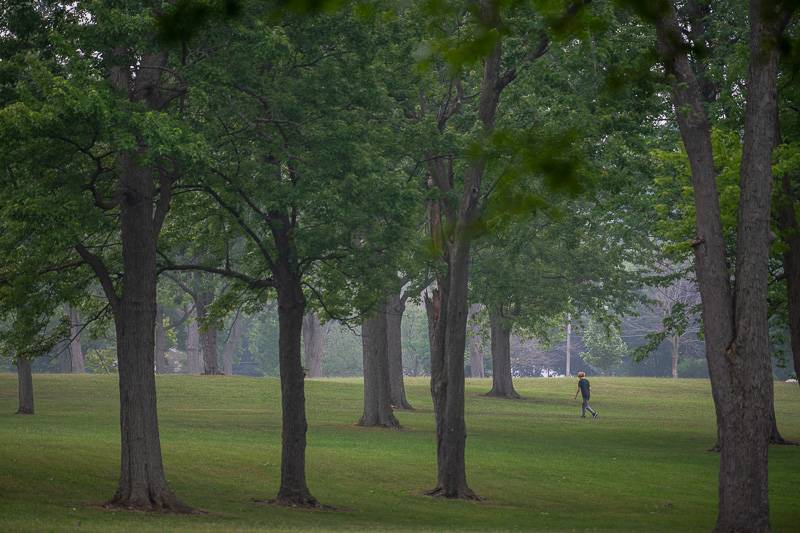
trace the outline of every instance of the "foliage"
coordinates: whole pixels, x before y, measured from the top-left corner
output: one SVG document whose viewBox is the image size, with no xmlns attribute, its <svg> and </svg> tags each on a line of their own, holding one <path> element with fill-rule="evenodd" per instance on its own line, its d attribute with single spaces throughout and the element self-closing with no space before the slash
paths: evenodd
<svg viewBox="0 0 800 533">
<path fill-rule="evenodd" d="M 621 337 L 619 328 L 614 325 L 603 324 L 596 320 L 590 319 L 584 332 L 583 341 L 586 350 L 580 354 L 582 359 L 605 374 L 612 370 L 628 353 L 628 346 Z"/>
</svg>

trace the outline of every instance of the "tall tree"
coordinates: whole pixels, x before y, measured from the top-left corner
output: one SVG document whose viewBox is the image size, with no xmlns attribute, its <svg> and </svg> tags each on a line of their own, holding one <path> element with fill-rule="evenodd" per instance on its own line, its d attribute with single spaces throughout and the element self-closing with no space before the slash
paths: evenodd
<svg viewBox="0 0 800 533">
<path fill-rule="evenodd" d="M 382 263 L 381 254 L 404 230 L 402 214 L 413 201 L 404 177 L 390 163 L 400 159 L 390 141 L 391 123 L 374 120 L 389 103 L 381 81 L 398 76 L 370 55 L 376 37 L 367 20 L 361 20 L 348 9 L 315 17 L 288 17 L 276 24 L 267 5 L 248 2 L 241 24 L 213 33 L 221 53 L 205 63 L 203 101 L 214 103 L 206 113 L 197 113 L 198 127 L 205 130 L 210 148 L 207 170 L 184 190 L 204 213 L 221 213 L 244 240 L 241 256 L 221 256 L 196 265 L 165 261 L 164 270 L 198 270 L 227 276 L 233 281 L 231 289 L 263 304 L 270 294 L 277 296 L 282 417 L 281 481 L 276 503 L 291 506 L 319 506 L 306 484 L 305 459 L 307 425 L 301 348 L 303 319 L 312 296 L 332 319 L 364 305 L 355 302 Z M 197 224 L 196 213 L 189 209 L 184 216 Z M 252 62 L 254 50 L 260 59 Z"/>
<path fill-rule="evenodd" d="M 697 237 L 693 243 L 696 273 L 701 295 L 707 357 L 717 418 L 718 440 L 721 450 L 717 531 L 769 531 L 767 451 L 771 429 L 772 383 L 768 344 L 767 305 L 772 150 L 777 145 L 777 76 L 780 50 L 776 45 L 796 6 L 788 3 L 753 0 L 749 4 L 749 65 L 747 83 L 736 250 L 736 275 L 733 284 L 727 262 L 717 187 L 709 119 L 703 104 L 701 79 L 693 68 L 675 7 L 671 2 L 661 3 L 654 16 L 658 42 L 658 51 L 671 82 L 673 102 L 680 131 L 691 167 L 695 201 Z"/>
<path fill-rule="evenodd" d="M 161 2 L 145 2 L 135 5 L 109 5 L 85 2 L 63 11 L 57 3 L 36 5 L 42 18 L 64 16 L 67 22 L 47 35 L 59 43 L 59 58 L 19 57 L 26 90 L 17 92 L 17 101 L 3 109 L 0 130 L 6 150 L 2 177 L 6 187 L 17 187 L 18 194 L 43 200 L 35 204 L 52 210 L 59 217 L 37 222 L 28 216 L 20 228 L 32 242 L 49 243 L 52 252 L 81 259 L 100 281 L 115 322 L 120 392 L 121 465 L 118 489 L 107 505 L 148 510 L 189 511 L 168 486 L 163 467 L 158 427 L 154 370 L 154 335 L 156 271 L 156 244 L 170 205 L 172 188 L 185 157 L 185 131 L 174 126 L 181 116 L 176 96 L 185 92 L 175 68 L 182 68 L 178 59 L 156 39 L 155 19 L 161 12 Z M 28 256 L 31 265 L 41 264 L 42 257 Z M 36 177 L 28 182 L 20 181 L 23 175 Z M 32 205 L 15 209 L 33 209 Z"/>
</svg>

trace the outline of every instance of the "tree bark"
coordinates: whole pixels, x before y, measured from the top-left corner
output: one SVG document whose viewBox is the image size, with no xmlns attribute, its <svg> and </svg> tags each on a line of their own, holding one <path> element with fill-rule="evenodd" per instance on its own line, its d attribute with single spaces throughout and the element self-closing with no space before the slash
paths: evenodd
<svg viewBox="0 0 800 533">
<path fill-rule="evenodd" d="M 85 361 L 80 338 L 81 334 L 81 327 L 78 310 L 71 306 L 67 305 L 67 312 L 70 323 L 70 342 L 69 346 L 70 362 L 70 371 L 73 373 L 85 373 Z"/>
<path fill-rule="evenodd" d="M 216 375 L 220 374 L 217 351 L 217 329 L 211 324 L 206 323 L 199 329 L 200 343 L 202 354 L 202 373 L 206 375 Z M 200 290 L 197 295 L 195 302 L 198 321 L 203 324 L 208 315 L 208 307 L 213 302 L 214 296 L 213 291 Z"/>
<path fill-rule="evenodd" d="M 317 378 L 322 377 L 322 368 L 324 353 L 324 343 L 327 327 L 322 325 L 317 315 L 313 312 L 308 312 L 303 319 L 303 343 L 305 355 L 305 360 L 306 376 L 309 378 Z"/>
<path fill-rule="evenodd" d="M 483 341 L 480 332 L 480 326 L 473 317 L 480 312 L 481 304 L 472 304 L 469 309 L 469 314 L 468 323 L 471 323 L 469 344 L 470 352 L 470 373 L 472 378 L 485 378 L 484 363 L 484 357 L 482 343 Z"/>
<path fill-rule="evenodd" d="M 402 344 L 402 322 L 406 299 L 404 295 L 397 294 L 389 298 L 387 309 L 387 346 L 391 404 L 394 409 L 413 410 L 412 406 L 407 400 L 404 383 Z"/>
<path fill-rule="evenodd" d="M 706 337 L 706 351 L 716 412 L 720 450 L 719 501 L 716 531 L 770 531 L 766 453 L 770 436 L 773 389 L 767 327 L 767 297 L 772 151 L 776 141 L 778 40 L 791 10 L 786 6 L 751 0 L 750 5 L 750 54 L 740 186 L 740 203 L 737 232 L 735 294 L 731 289 L 721 222 L 709 122 L 704 110 L 700 87 L 682 43 L 682 36 L 672 4 L 656 21 L 659 49 L 667 74 L 671 77 L 673 101 L 683 142 L 689 158 L 695 197 L 697 237 L 694 243 L 695 267 L 702 300 L 702 314 Z"/>
<path fill-rule="evenodd" d="M 400 425 L 393 413 L 391 403 L 387 333 L 387 315 L 386 304 L 384 302 L 374 315 L 362 320 L 362 339 L 364 386 L 364 407 L 363 414 L 359 422 L 360 426 L 378 426 L 398 429 Z"/>
<path fill-rule="evenodd" d="M 485 395 L 489 396 L 516 399 L 520 398 L 513 385 L 510 356 L 510 346 L 511 326 L 503 315 L 501 307 L 491 306 L 490 311 L 492 366 L 493 373 L 492 377 L 493 383 L 492 389 Z"/>
<path fill-rule="evenodd" d="M 157 309 L 154 327 L 154 356 L 156 372 L 161 375 L 168 372 L 168 366 L 166 358 L 167 342 L 167 334 L 163 324 L 164 314 L 163 309 L 157 305 Z"/>
<path fill-rule="evenodd" d="M 34 410 L 33 382 L 32 377 L 31 362 L 27 359 L 21 357 L 16 360 L 18 379 L 18 407 L 17 414 L 26 415 L 34 415 Z"/>
<path fill-rule="evenodd" d="M 285 261 L 278 269 L 277 283 L 279 322 L 279 357 L 282 403 L 282 435 L 281 480 L 276 503 L 289 506 L 314 507 L 319 505 L 307 487 L 305 473 L 305 459 L 307 424 L 305 409 L 304 384 L 305 373 L 302 364 L 301 349 L 303 320 L 306 304 L 299 278 Z M 288 238 L 282 236 L 278 243 L 280 249 L 285 248 L 284 255 L 288 254 Z"/>
<path fill-rule="evenodd" d="M 187 324 L 186 353 L 186 372 L 193 375 L 202 373 L 202 366 L 200 344 L 200 335 L 199 328 L 196 317 L 188 319 Z"/>
<path fill-rule="evenodd" d="M 238 312 L 232 321 L 229 336 L 224 346 L 222 357 L 223 369 L 223 374 L 228 375 L 233 375 L 233 357 L 236 349 L 240 342 L 242 334 L 242 322 L 240 314 Z"/>
</svg>

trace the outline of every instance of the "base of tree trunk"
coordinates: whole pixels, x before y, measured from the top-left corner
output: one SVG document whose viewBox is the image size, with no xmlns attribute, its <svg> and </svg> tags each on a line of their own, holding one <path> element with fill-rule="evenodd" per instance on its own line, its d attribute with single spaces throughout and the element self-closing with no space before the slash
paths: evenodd
<svg viewBox="0 0 800 533">
<path fill-rule="evenodd" d="M 397 402 L 401 404 L 399 405 L 392 404 L 392 408 L 395 410 L 400 410 L 413 411 L 415 410 L 413 406 L 408 402 L 407 401 L 403 401 L 401 402 Z"/>
<path fill-rule="evenodd" d="M 496 391 L 493 389 L 483 395 L 489 397 L 493 397 L 509 399 L 522 399 L 524 398 L 514 390 L 507 392 L 502 392 Z"/>
<path fill-rule="evenodd" d="M 777 436 L 773 434 L 770 438 L 769 444 L 774 445 L 800 446 L 798 442 L 785 439 L 779 434 Z"/>
<path fill-rule="evenodd" d="M 209 372 L 205 371 L 201 374 L 203 375 L 224 375 L 224 372 L 220 370 L 215 371 Z"/>
<path fill-rule="evenodd" d="M 390 429 L 401 429 L 401 426 L 398 420 L 393 416 L 391 418 L 374 422 L 365 422 L 363 418 L 359 420 L 359 421 L 356 425 L 363 427 L 380 427 Z"/>
<path fill-rule="evenodd" d="M 27 408 L 21 407 L 20 407 L 16 412 L 15 414 L 22 415 L 33 415 L 35 410 Z"/>
<path fill-rule="evenodd" d="M 151 495 L 148 497 L 133 497 L 124 498 L 116 496 L 111 500 L 103 504 L 103 508 L 112 510 L 116 509 L 121 510 L 183 514 L 201 514 L 202 512 L 191 507 L 183 503 L 172 493 L 161 495 Z"/>
<path fill-rule="evenodd" d="M 425 495 L 433 497 L 439 497 L 451 499 L 458 499 L 474 501 L 481 501 L 483 500 L 468 487 L 462 487 L 454 491 L 445 491 L 445 489 L 441 487 L 438 487 L 426 492 Z"/>
<path fill-rule="evenodd" d="M 264 500 L 253 500 L 257 503 L 287 507 L 314 509 L 333 510 L 333 507 L 321 504 L 318 500 L 309 494 L 304 495 L 292 496 L 278 496 L 277 498 Z"/>
</svg>

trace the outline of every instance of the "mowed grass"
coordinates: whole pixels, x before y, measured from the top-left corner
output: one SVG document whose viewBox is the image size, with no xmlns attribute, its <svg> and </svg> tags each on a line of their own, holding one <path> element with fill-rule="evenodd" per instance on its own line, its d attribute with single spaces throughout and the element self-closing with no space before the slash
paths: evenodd
<svg viewBox="0 0 800 533">
<path fill-rule="evenodd" d="M 579 419 L 579 400 L 573 400 L 574 379 L 526 379 L 515 382 L 525 401 L 493 399 L 480 396 L 490 387 L 490 380 L 468 380 L 466 410 L 468 431 L 467 460 L 469 484 L 484 500 L 480 502 L 447 501 L 423 495 L 435 482 L 434 426 L 427 379 L 408 379 L 409 398 L 417 411 L 397 413 L 404 429 L 400 431 L 361 428 L 355 425 L 361 413 L 362 387 L 359 379 L 316 380 L 307 382 L 308 439 L 307 460 L 308 483 L 315 497 L 338 510 L 320 511 L 280 508 L 253 501 L 274 497 L 279 484 L 280 420 L 279 384 L 276 380 L 233 377 L 163 376 L 158 378 L 159 414 L 165 468 L 172 487 L 184 501 L 206 513 L 188 516 L 104 510 L 100 505 L 113 494 L 118 476 L 119 446 L 117 383 L 115 376 L 35 375 L 36 416 L 16 416 L 16 375 L 0 373 L 0 531 L 92 530 L 96 531 L 207 530 L 329 531 L 342 530 L 381 531 L 708 531 L 713 527 L 716 511 L 718 455 L 706 451 L 716 439 L 708 381 L 592 377 L 593 405 L 602 415 L 598 420 Z M 797 481 L 800 476 L 800 447 L 773 447 L 770 452 L 770 496 L 772 524 L 775 531 L 797 531 L 800 515 Z M 796 385 L 776 383 L 776 411 L 783 436 L 800 441 L 800 391 Z"/>
</svg>

